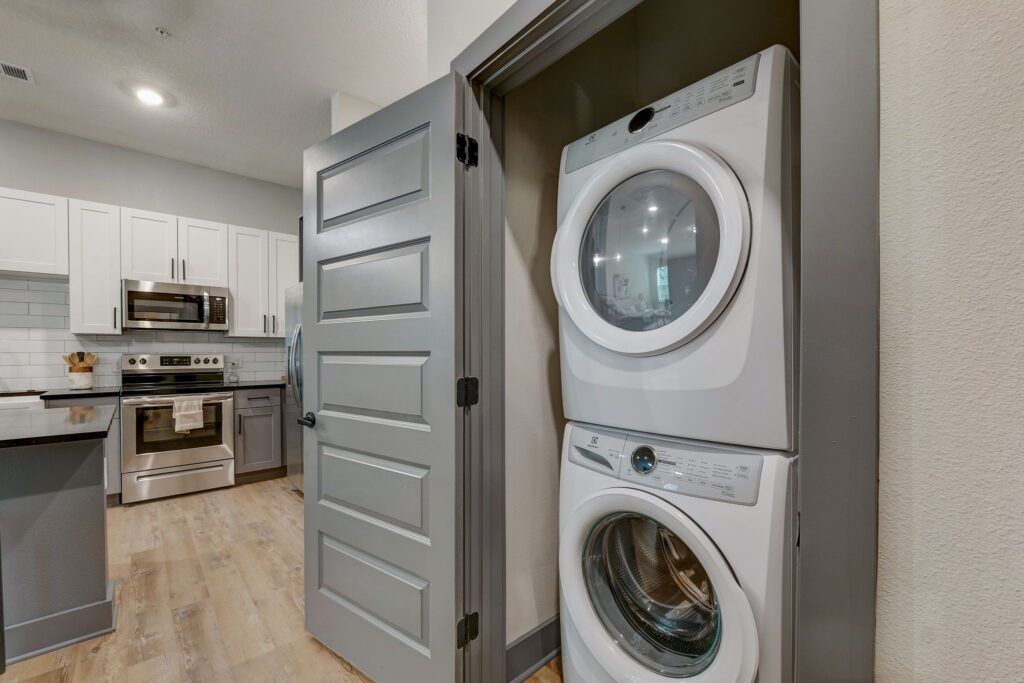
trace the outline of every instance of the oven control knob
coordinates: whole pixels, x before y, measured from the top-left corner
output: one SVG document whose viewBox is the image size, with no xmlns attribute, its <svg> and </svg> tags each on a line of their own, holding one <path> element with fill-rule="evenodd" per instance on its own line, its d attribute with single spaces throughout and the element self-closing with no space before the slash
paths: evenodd
<svg viewBox="0 0 1024 683">
<path fill-rule="evenodd" d="M 215 358 L 212 360 L 213 364 L 217 364 L 219 363 L 219 359 L 217 358 Z"/>
<path fill-rule="evenodd" d="M 204 364 L 208 364 L 210 363 L 210 359 L 208 358 L 206 358 L 203 360 Z"/>
<path fill-rule="evenodd" d="M 137 361 L 136 360 L 135 358 L 130 358 L 128 361 L 129 365 L 135 365 Z"/>
<path fill-rule="evenodd" d="M 198 357 L 193 359 L 193 363 L 198 365 L 201 362 L 199 358 Z"/>
<path fill-rule="evenodd" d="M 139 364 L 144 365 L 148 364 L 147 363 L 147 359 L 146 358 L 143 358 L 139 359 Z"/>
</svg>

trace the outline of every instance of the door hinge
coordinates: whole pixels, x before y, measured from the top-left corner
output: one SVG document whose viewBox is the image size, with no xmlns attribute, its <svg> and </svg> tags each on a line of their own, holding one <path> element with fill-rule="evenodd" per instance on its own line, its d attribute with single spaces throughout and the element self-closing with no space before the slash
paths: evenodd
<svg viewBox="0 0 1024 683">
<path fill-rule="evenodd" d="M 456 403 L 458 407 L 465 407 L 475 405 L 479 402 L 479 380 L 475 377 L 465 377 L 457 379 Z"/>
<path fill-rule="evenodd" d="M 457 624 L 457 648 L 462 649 L 470 642 L 479 636 L 479 612 L 474 612 L 464 616 Z"/>
<path fill-rule="evenodd" d="M 468 167 L 477 167 L 479 163 L 479 146 L 477 140 L 461 132 L 457 133 L 456 144 L 456 159 Z"/>
</svg>

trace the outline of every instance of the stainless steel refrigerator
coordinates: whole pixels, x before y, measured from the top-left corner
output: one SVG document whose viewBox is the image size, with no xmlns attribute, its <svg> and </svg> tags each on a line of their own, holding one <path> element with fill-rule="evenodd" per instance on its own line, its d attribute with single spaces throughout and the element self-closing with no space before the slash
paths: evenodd
<svg viewBox="0 0 1024 683">
<path fill-rule="evenodd" d="M 285 413 L 285 460 L 287 468 L 287 475 L 294 489 L 303 492 L 303 429 L 297 422 L 297 418 L 303 415 L 301 400 L 302 394 L 302 335 L 301 316 L 303 296 L 303 286 L 301 282 L 285 290 L 285 358 L 287 374 Z"/>
</svg>

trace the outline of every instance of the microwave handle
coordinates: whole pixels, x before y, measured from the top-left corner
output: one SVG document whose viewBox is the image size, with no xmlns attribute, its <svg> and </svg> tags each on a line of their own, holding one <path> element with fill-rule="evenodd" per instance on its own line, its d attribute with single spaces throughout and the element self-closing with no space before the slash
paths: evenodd
<svg viewBox="0 0 1024 683">
<path fill-rule="evenodd" d="M 203 317 L 204 321 L 204 329 L 208 329 L 210 326 L 210 295 L 208 291 L 203 292 L 203 301 L 204 313 Z"/>
</svg>

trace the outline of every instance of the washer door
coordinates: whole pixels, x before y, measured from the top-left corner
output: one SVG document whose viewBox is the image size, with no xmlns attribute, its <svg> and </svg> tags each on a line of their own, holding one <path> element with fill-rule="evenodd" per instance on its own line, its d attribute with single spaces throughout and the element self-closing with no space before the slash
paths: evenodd
<svg viewBox="0 0 1024 683">
<path fill-rule="evenodd" d="M 584 186 L 559 226 L 552 257 L 552 275 L 557 298 L 574 323 L 591 340 L 615 352 L 638 356 L 662 354 L 689 342 L 710 325 L 726 307 L 739 284 L 746 265 L 750 239 L 750 211 L 743 188 L 733 171 L 714 153 L 690 144 L 660 141 L 640 144 L 620 153 Z"/>
<path fill-rule="evenodd" d="M 717 547 L 691 519 L 664 500 L 638 490 L 617 488 L 595 494 L 581 504 L 566 523 L 560 543 L 560 575 L 566 607 L 585 644 L 603 669 L 619 680 L 659 680 L 663 678 L 690 678 L 697 681 L 749 683 L 756 677 L 758 661 L 758 639 L 751 606 Z"/>
</svg>

